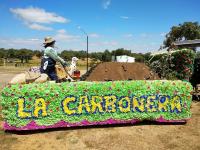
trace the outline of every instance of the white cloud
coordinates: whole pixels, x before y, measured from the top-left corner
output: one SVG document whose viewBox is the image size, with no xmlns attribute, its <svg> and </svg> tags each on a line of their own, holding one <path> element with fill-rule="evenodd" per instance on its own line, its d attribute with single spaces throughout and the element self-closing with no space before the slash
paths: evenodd
<svg viewBox="0 0 200 150">
<path fill-rule="evenodd" d="M 126 34 L 124 35 L 123 36 L 123 37 L 128 38 L 132 38 L 133 36 L 133 34 Z"/>
<path fill-rule="evenodd" d="M 108 9 L 109 5 L 110 7 L 111 1 L 112 0 L 103 0 L 103 1 L 102 5 L 104 9 Z"/>
<path fill-rule="evenodd" d="M 56 14 L 52 12 L 48 12 L 43 9 L 39 8 L 29 7 L 27 8 L 10 8 L 10 11 L 23 21 L 27 27 L 28 26 L 31 29 L 36 30 L 40 30 L 47 31 L 54 30 L 50 27 L 48 27 L 40 24 L 60 23 L 66 23 L 70 22 L 70 20 Z"/>
<path fill-rule="evenodd" d="M 166 33 L 162 32 L 164 33 L 160 33 L 160 36 L 165 37 Z"/>
<path fill-rule="evenodd" d="M 148 38 L 152 36 L 151 35 L 146 33 L 142 33 L 141 35 L 140 33 L 140 37 L 144 38 Z"/>
<path fill-rule="evenodd" d="M 39 41 L 41 39 L 34 38 L 29 40 L 33 41 Z"/>
<path fill-rule="evenodd" d="M 57 31 L 58 33 L 62 34 L 66 33 L 65 29 L 61 29 Z"/>
<path fill-rule="evenodd" d="M 140 34 L 141 37 L 145 37 L 149 36 L 145 33 Z"/>
<path fill-rule="evenodd" d="M 0 43 L 1 47 L 6 48 L 14 48 L 18 49 L 22 48 L 35 49 L 41 49 L 42 47 L 41 48 L 42 41 L 41 39 L 33 38 L 3 38 L 5 39 L 1 38 L 0 41 Z"/>
<path fill-rule="evenodd" d="M 118 42 L 114 41 L 105 41 L 101 42 L 95 42 L 89 43 L 89 46 L 96 47 L 106 46 L 111 47 L 109 46 L 113 47 L 111 46 L 117 46 L 118 44 Z M 85 44 L 85 43 L 84 42 L 84 44 Z"/>
<path fill-rule="evenodd" d="M 60 23 L 66 23 L 70 22 L 70 20 L 56 14 L 52 12 L 47 12 L 43 9 L 39 8 L 29 7 L 27 8 L 19 8 L 13 9 L 15 8 L 10 8 L 10 11 L 18 17 L 22 19 L 23 21 L 33 23 L 55 23 L 53 22 Z"/>
<path fill-rule="evenodd" d="M 31 29 L 38 30 L 42 30 L 47 31 L 54 30 L 50 27 L 47 27 L 42 25 L 36 24 L 38 23 L 34 23 L 32 24 L 27 24 L 27 26 Z"/>
<path fill-rule="evenodd" d="M 131 18 L 127 16 L 120 16 L 121 19 L 126 19 L 126 20 Z"/>
<path fill-rule="evenodd" d="M 95 38 L 99 38 L 100 36 L 100 35 L 95 33 L 91 33 L 90 35 L 89 33 L 89 37 Z"/>
<path fill-rule="evenodd" d="M 54 36 L 55 40 L 57 40 L 59 42 L 65 42 L 78 41 L 80 38 L 80 36 L 68 34 L 64 29 L 60 29 L 62 30 L 58 30 L 56 35 Z"/>
<path fill-rule="evenodd" d="M 117 46 L 118 44 L 119 43 L 115 41 L 111 41 L 109 42 L 102 42 L 103 46 L 104 45 Z"/>
</svg>

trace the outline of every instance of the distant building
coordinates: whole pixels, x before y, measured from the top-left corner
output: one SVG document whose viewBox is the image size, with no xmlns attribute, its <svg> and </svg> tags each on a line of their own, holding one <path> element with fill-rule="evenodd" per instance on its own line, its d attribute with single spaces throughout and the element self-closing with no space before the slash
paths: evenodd
<svg viewBox="0 0 200 150">
<path fill-rule="evenodd" d="M 135 58 L 133 57 L 128 56 L 126 55 L 122 55 L 120 56 L 112 57 L 112 61 L 119 62 L 126 62 L 131 63 L 135 62 Z"/>
<path fill-rule="evenodd" d="M 183 48 L 190 48 L 194 50 L 198 47 L 200 47 L 200 39 L 194 39 L 196 40 L 191 40 L 177 41 L 172 44 L 172 48 L 174 45 L 174 47 Z"/>
<path fill-rule="evenodd" d="M 195 39 L 197 40 L 191 40 L 177 41 L 173 43 L 172 44 L 170 47 L 165 48 L 161 47 L 158 51 L 151 52 L 151 56 L 153 56 L 161 54 L 167 53 L 171 50 L 181 48 L 179 49 L 185 48 L 189 48 L 193 50 L 196 50 L 199 46 L 200 48 L 200 39 Z"/>
</svg>

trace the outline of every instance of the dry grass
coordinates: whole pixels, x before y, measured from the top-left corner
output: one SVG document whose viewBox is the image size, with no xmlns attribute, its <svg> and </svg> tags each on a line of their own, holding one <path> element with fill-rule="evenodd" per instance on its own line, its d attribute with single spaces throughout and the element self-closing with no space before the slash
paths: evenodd
<svg viewBox="0 0 200 150">
<path fill-rule="evenodd" d="M 0 72 L 1 74 L 5 73 L 3 74 L 10 73 L 17 73 L 25 71 L 29 69 L 31 67 L 27 66 L 24 66 L 16 67 L 12 65 L 13 66 L 0 66 Z"/>
<path fill-rule="evenodd" d="M 16 137 L 14 137 L 10 134 L 1 133 L 3 132 L 3 130 L 0 134 L 0 145 L 3 147 L 0 149 L 5 150 L 11 150 L 12 148 L 10 147 L 18 141 Z"/>
</svg>

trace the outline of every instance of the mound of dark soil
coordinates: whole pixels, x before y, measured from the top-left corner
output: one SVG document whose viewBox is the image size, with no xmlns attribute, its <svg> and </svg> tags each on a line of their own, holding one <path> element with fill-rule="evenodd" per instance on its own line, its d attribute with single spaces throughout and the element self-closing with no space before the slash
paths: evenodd
<svg viewBox="0 0 200 150">
<path fill-rule="evenodd" d="M 125 80 L 155 80 L 160 78 L 156 75 L 156 74 L 151 71 L 149 67 L 148 67 L 143 63 L 128 63 L 110 62 L 106 62 L 98 65 L 94 68 L 88 74 L 85 79 L 87 81 L 106 81 Z"/>
</svg>

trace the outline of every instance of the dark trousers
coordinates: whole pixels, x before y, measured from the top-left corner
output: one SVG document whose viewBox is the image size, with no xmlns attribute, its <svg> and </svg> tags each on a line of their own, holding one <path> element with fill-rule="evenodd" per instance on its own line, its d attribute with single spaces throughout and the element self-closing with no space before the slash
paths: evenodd
<svg viewBox="0 0 200 150">
<path fill-rule="evenodd" d="M 42 58 L 40 72 L 43 73 L 47 74 L 50 79 L 53 80 L 57 81 L 58 79 L 56 72 L 55 66 L 56 62 L 57 61 L 55 61 L 51 58 Z"/>
</svg>

